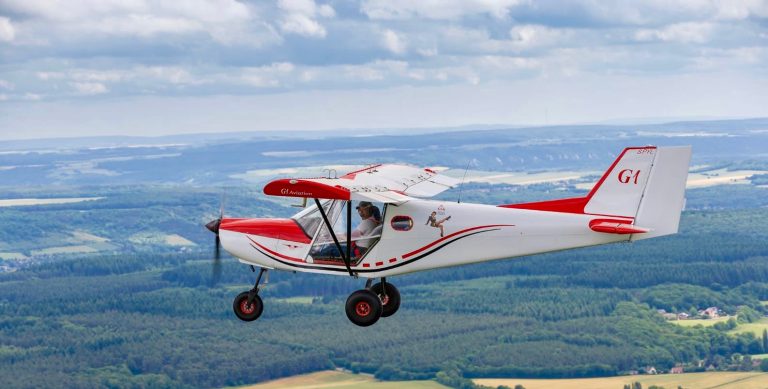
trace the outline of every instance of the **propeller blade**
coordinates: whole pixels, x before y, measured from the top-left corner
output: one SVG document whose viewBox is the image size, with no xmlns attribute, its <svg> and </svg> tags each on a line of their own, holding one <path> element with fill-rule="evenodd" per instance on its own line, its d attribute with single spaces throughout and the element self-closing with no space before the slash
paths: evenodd
<svg viewBox="0 0 768 389">
<path fill-rule="evenodd" d="M 211 282 L 211 286 L 215 286 L 220 280 L 222 271 L 221 250 L 221 242 L 219 234 L 220 227 L 224 214 L 224 202 L 225 198 L 222 194 L 220 205 L 219 214 L 219 218 L 212 220 L 205 225 L 207 229 L 215 234 L 214 258 L 213 265 Z"/>
<path fill-rule="evenodd" d="M 212 273 L 211 286 L 216 286 L 220 280 L 222 271 L 221 250 L 220 251 L 221 244 L 219 236 L 217 232 L 215 239 L 215 246 L 213 266 Z"/>
<path fill-rule="evenodd" d="M 220 208 L 219 219 L 222 219 L 224 215 L 224 206 L 226 198 L 222 193 L 220 204 Z"/>
<path fill-rule="evenodd" d="M 214 259 L 216 260 L 220 260 L 220 245 L 221 247 L 220 238 L 218 234 L 217 234 L 215 238 L 215 246 Z"/>
</svg>

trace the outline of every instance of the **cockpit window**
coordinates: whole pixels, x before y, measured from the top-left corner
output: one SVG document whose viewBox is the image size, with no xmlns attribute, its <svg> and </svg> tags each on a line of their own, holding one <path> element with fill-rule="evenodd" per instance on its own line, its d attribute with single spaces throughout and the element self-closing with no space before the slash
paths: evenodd
<svg viewBox="0 0 768 389">
<path fill-rule="evenodd" d="M 313 243 L 306 260 L 310 263 L 337 265 L 343 266 L 342 254 L 347 252 L 347 227 L 346 208 L 351 205 L 354 210 L 350 211 L 352 215 L 351 224 L 351 246 L 349 250 L 351 258 L 351 264 L 356 264 L 379 240 L 382 234 L 382 211 L 384 204 L 364 201 L 355 201 L 351 203 L 340 201 L 329 208 L 328 216 L 341 249 L 341 253 L 334 241 L 329 229 L 324 223 Z"/>
<path fill-rule="evenodd" d="M 297 222 L 309 239 L 313 239 L 319 228 L 324 223 L 322 217 L 316 205 L 312 205 L 293 216 L 292 219 Z M 329 210 L 334 202 L 335 201 L 325 201 L 321 203 L 327 216 Z"/>
</svg>

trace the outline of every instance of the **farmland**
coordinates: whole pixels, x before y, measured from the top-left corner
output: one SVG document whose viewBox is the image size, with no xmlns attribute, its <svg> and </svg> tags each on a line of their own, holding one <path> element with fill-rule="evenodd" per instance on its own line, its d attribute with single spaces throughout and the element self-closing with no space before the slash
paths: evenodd
<svg viewBox="0 0 768 389">
<path fill-rule="evenodd" d="M 556 380 L 548 379 L 474 379 L 476 383 L 494 388 L 500 385 L 505 385 L 512 388 L 516 385 L 522 385 L 527 389 L 578 389 L 582 388 L 599 389 L 618 389 L 628 384 L 639 382 L 645 388 L 655 385 L 667 388 L 706 389 L 710 388 L 727 389 L 763 389 L 768 387 L 768 373 L 730 372 L 714 372 L 712 373 L 703 373 L 652 375 L 597 378 Z"/>
</svg>

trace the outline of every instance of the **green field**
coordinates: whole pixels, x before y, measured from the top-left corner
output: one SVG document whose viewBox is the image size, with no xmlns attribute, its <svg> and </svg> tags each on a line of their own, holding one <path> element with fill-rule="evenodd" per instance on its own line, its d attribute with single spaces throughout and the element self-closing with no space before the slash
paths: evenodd
<svg viewBox="0 0 768 389">
<path fill-rule="evenodd" d="M 715 319 L 702 319 L 680 320 L 675 320 L 670 322 L 681 326 L 688 327 L 692 327 L 697 325 L 701 325 L 705 327 L 709 327 L 721 322 L 725 322 L 729 320 L 730 316 L 728 317 L 722 317 Z"/>
<path fill-rule="evenodd" d="M 681 386 L 687 389 L 703 389 L 707 388 L 730 389 L 763 389 L 768 387 L 768 373 L 736 372 L 711 372 L 707 373 L 670 374 L 656 375 L 628 376 L 597 378 L 571 379 L 474 379 L 475 383 L 495 388 L 502 384 L 512 388 L 516 385 L 521 384 L 527 389 L 575 389 L 579 388 L 600 389 L 617 389 L 634 382 L 640 382 L 645 388 L 653 385 L 662 386 L 666 388 L 675 388 Z"/>
<path fill-rule="evenodd" d="M 763 331 L 768 329 L 768 318 L 763 318 L 757 322 L 740 324 L 738 327 L 729 332 L 734 334 L 752 332 L 755 336 L 759 337 L 763 337 Z"/>
<path fill-rule="evenodd" d="M 369 388 L 378 389 L 391 389 L 402 388 L 425 389 L 437 389 L 446 387 L 434 381 L 429 380 L 413 381 L 379 381 L 369 375 L 353 374 L 340 371 L 323 371 L 314 373 L 285 378 L 254 385 L 239 387 L 242 389 L 267 389 L 290 388 L 325 388 L 330 389 L 334 388 L 357 389 Z"/>
</svg>

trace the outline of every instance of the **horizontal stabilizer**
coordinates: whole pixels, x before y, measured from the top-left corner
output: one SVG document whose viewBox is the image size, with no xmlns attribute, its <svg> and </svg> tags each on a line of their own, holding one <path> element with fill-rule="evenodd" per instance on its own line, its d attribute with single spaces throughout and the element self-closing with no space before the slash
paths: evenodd
<svg viewBox="0 0 768 389">
<path fill-rule="evenodd" d="M 625 220 L 596 219 L 591 221 L 589 225 L 593 231 L 604 233 L 619 234 L 635 234 L 646 233 L 650 231 L 650 229 L 629 224 L 629 221 Z"/>
</svg>

